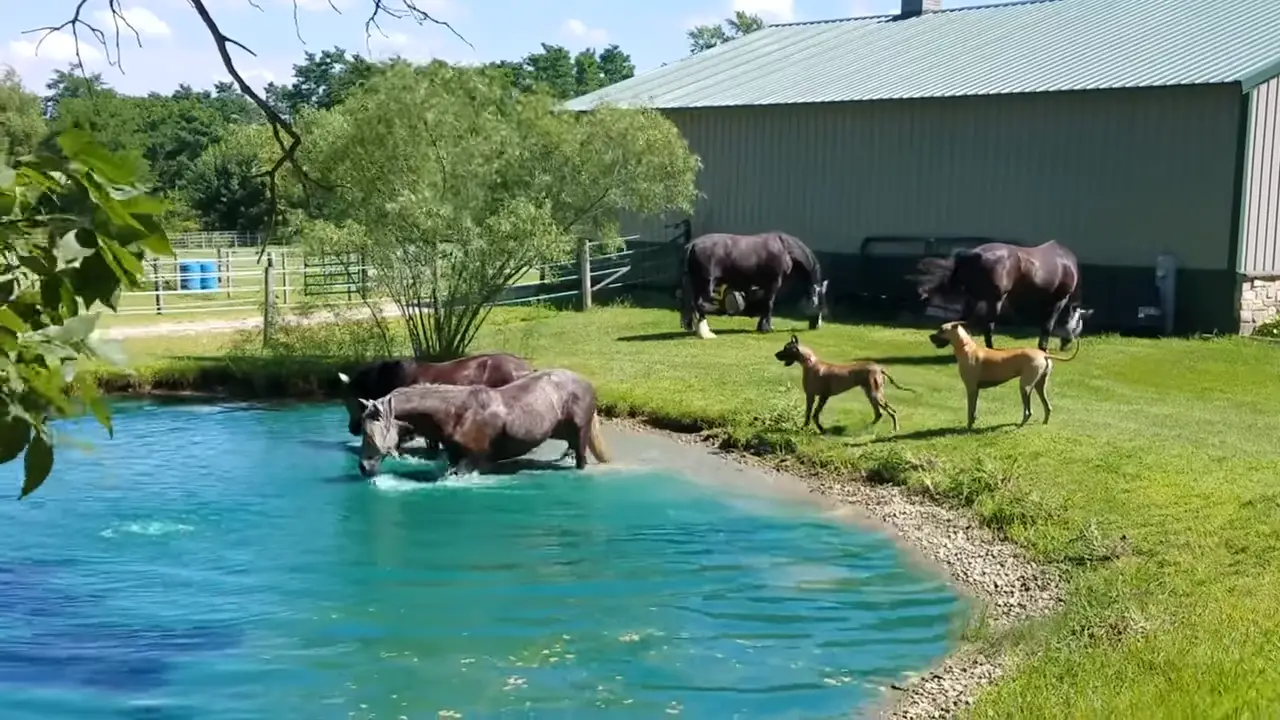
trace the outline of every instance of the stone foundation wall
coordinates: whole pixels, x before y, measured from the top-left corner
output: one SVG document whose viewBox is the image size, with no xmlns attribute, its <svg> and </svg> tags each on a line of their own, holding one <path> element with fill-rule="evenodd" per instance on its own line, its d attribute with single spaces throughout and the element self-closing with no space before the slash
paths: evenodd
<svg viewBox="0 0 1280 720">
<path fill-rule="evenodd" d="M 1250 277 L 1242 278 L 1239 294 L 1240 335 L 1250 335 L 1257 326 L 1280 315 L 1280 276 L 1267 276 L 1263 277 Z"/>
</svg>

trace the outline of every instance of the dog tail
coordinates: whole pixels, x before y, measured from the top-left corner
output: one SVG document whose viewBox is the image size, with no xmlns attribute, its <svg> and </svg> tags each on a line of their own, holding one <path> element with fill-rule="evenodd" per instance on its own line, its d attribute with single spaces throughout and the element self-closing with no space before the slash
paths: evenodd
<svg viewBox="0 0 1280 720">
<path fill-rule="evenodd" d="M 885 377 L 892 385 L 900 390 L 908 392 L 917 393 L 914 389 L 907 388 L 899 384 L 887 371 L 882 368 L 882 373 Z"/>
<path fill-rule="evenodd" d="M 1075 359 L 1079 352 L 1080 348 L 1080 339 L 1078 336 L 1075 340 L 1075 349 L 1069 357 L 1057 356 L 1045 350 L 1045 355 L 1056 361 L 1068 362 Z"/>
<path fill-rule="evenodd" d="M 599 463 L 606 464 L 612 461 L 600 431 L 599 424 L 598 413 L 593 413 L 591 421 L 591 426 L 588 438 L 588 447 L 591 454 Z"/>
</svg>

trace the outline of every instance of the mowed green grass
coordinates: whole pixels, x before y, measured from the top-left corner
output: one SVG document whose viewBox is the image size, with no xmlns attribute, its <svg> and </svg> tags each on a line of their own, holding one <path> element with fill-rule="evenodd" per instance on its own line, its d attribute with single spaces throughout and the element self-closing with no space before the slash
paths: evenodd
<svg viewBox="0 0 1280 720">
<path fill-rule="evenodd" d="M 494 314 L 474 349 L 503 349 L 529 356 L 539 367 L 567 367 L 588 375 L 611 408 L 649 416 L 695 419 L 747 444 L 766 443 L 814 469 L 851 479 L 897 482 L 944 502 L 969 506 L 983 522 L 1025 548 L 1036 558 L 1067 570 L 1069 601 L 1061 615 L 1019 631 L 985 638 L 1022 658 L 1019 669 L 983 694 L 972 715 L 991 718 L 1136 717 L 1273 717 L 1280 713 L 1280 436 L 1274 410 L 1280 402 L 1280 347 L 1238 338 L 1139 340 L 1087 336 L 1077 360 L 1056 364 L 1049 391 L 1055 412 L 1049 425 L 1042 425 L 1038 400 L 1031 423 L 1019 429 L 1020 404 L 1015 384 L 982 392 L 976 433 L 964 433 L 965 401 L 955 366 L 928 343 L 925 330 L 836 324 L 811 332 L 799 321 L 777 319 L 773 335 L 756 335 L 751 319 L 712 318 L 718 337 L 706 342 L 681 333 L 675 312 L 602 306 L 591 313 Z M 871 429 L 871 410 L 859 392 L 834 398 L 823 415 L 831 435 L 802 431 L 803 403 L 799 368 L 783 366 L 772 357 L 793 330 L 824 360 L 878 359 L 914 394 L 889 387 L 888 398 L 899 410 L 902 430 L 893 437 L 887 420 Z M 179 337 L 165 351 L 148 346 L 148 356 L 186 353 Z M 1001 336 L 997 345 L 1035 344 Z"/>
</svg>

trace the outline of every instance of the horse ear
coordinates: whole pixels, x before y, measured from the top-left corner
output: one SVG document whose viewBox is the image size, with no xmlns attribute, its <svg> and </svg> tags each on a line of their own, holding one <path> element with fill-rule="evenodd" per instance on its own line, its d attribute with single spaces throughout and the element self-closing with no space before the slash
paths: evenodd
<svg viewBox="0 0 1280 720">
<path fill-rule="evenodd" d="M 346 374 L 342 372 L 338 372 L 338 376 L 340 381 L 344 384 L 350 385 L 350 378 Z"/>
</svg>

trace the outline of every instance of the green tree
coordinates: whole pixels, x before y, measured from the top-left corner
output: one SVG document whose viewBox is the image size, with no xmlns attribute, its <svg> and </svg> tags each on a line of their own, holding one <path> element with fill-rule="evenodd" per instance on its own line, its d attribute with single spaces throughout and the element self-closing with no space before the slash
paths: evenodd
<svg viewBox="0 0 1280 720">
<path fill-rule="evenodd" d="M 295 116 L 302 108 L 327 109 L 337 106 L 356 88 L 378 72 L 379 64 L 371 62 L 358 54 L 349 55 L 345 49 L 336 46 L 318 53 L 306 52 L 302 63 L 293 65 L 293 82 L 286 86 L 272 84 L 267 87 L 268 101 L 291 117 Z"/>
<path fill-rule="evenodd" d="M 528 55 L 524 60 L 524 64 L 527 69 L 527 77 L 533 88 L 539 88 L 562 100 L 575 97 L 577 93 L 577 83 L 574 60 L 568 50 L 562 46 L 541 43 L 542 52 Z"/>
<path fill-rule="evenodd" d="M 764 28 L 766 25 L 761 16 L 740 11 L 735 11 L 733 16 L 718 24 L 712 24 L 696 26 L 687 31 L 686 35 L 690 45 L 690 54 L 696 54 L 729 41 L 746 35 Z"/>
<path fill-rule="evenodd" d="M 58 107 L 62 101 L 74 98 L 85 98 L 108 88 L 107 84 L 100 73 L 83 74 L 76 64 L 72 63 L 66 70 L 56 70 L 45 86 L 50 93 L 44 97 L 45 116 L 51 119 L 57 117 Z"/>
<path fill-rule="evenodd" d="M 629 55 L 621 50 L 617 44 L 611 44 L 599 53 L 598 60 L 605 81 L 603 86 L 611 85 L 633 77 L 635 73 L 635 67 Z"/>
<path fill-rule="evenodd" d="M 262 125 L 233 127 L 222 141 L 211 147 L 196 160 L 181 183 L 181 197 L 199 217 L 201 227 L 207 230 L 232 230 L 248 233 L 259 233 L 265 231 L 271 215 L 269 192 L 266 181 L 261 175 L 264 168 L 261 158 L 270 146 Z"/>
<path fill-rule="evenodd" d="M 38 141 L 43 137 L 47 130 L 43 114 L 43 104 L 41 98 L 25 89 L 17 72 L 12 67 L 5 67 L 0 76 L 0 158 L 8 156 L 13 157 L 24 155 L 34 150 Z"/>
<path fill-rule="evenodd" d="M 454 357 L 465 353 L 499 295 L 533 265 L 570 258 L 579 237 L 615 238 L 621 211 L 648 213 L 693 207 L 699 163 L 674 125 L 658 112 L 604 108 L 581 114 L 563 112 L 549 92 L 511 93 L 508 77 L 501 68 L 460 68 L 436 62 L 419 68 L 392 67 L 335 109 L 300 120 L 307 139 L 303 160 L 337 187 L 317 222 L 328 230 L 311 234 L 330 239 L 324 251 L 360 251 L 375 270 L 374 279 L 399 307 L 415 353 L 424 357 Z"/>
<path fill-rule="evenodd" d="M 111 434 L 110 408 L 97 394 L 92 377 L 86 377 L 82 361 L 102 357 L 91 334 L 98 318 L 97 305 L 115 310 L 123 288 L 139 288 L 147 252 L 172 256 L 172 250 L 158 215 L 165 210 L 164 201 L 142 190 L 130 165 L 103 148 L 86 130 L 70 129 L 45 139 L 33 154 L 0 166 L 0 404 L 0 464 L 24 457 L 24 480 L 20 496 L 29 495 L 47 479 L 54 462 L 54 438 L 50 422 L 86 407 Z"/>
</svg>

